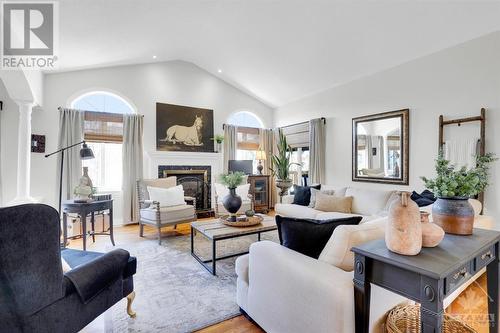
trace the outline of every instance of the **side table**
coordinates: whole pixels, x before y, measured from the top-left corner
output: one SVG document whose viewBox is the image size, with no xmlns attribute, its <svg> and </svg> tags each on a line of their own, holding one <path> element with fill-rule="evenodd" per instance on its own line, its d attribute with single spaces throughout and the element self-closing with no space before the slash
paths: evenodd
<svg viewBox="0 0 500 333">
<path fill-rule="evenodd" d="M 86 250 L 87 225 L 86 222 L 87 217 L 90 213 L 93 222 L 95 212 L 109 210 L 109 222 L 110 226 L 109 233 L 103 232 L 95 232 L 93 229 L 90 234 L 93 236 L 96 235 L 109 235 L 113 246 L 115 246 L 113 234 L 113 200 L 98 200 L 85 203 L 77 203 L 72 200 L 62 202 L 63 220 L 63 247 L 65 247 L 68 239 L 67 232 L 67 213 L 77 213 L 81 219 L 82 229 L 83 250 Z M 78 236 L 68 237 L 71 238 L 80 237 Z"/>
<path fill-rule="evenodd" d="M 461 285 L 467 281 L 481 269 L 486 266 L 487 275 L 488 311 L 491 319 L 490 328 L 490 333 L 498 333 L 499 279 L 499 251 L 500 233 L 492 230 L 474 229 L 474 234 L 470 236 L 460 236 L 446 234 L 439 246 L 434 248 L 423 248 L 419 255 L 413 256 L 399 255 L 388 250 L 383 239 L 370 242 L 353 248 L 355 254 L 354 275 L 355 333 L 368 333 L 369 327 L 370 301 L 370 283 L 375 284 L 421 304 L 421 333 L 441 333 L 443 317 L 443 300 Z"/>
</svg>

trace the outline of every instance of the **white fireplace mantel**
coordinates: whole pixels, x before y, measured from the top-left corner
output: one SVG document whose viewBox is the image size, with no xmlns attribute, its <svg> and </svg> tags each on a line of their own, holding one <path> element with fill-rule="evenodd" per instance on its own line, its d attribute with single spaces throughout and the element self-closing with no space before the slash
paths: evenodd
<svg viewBox="0 0 500 333">
<path fill-rule="evenodd" d="M 213 184 L 218 175 L 223 172 L 223 157 L 222 153 L 183 152 L 149 151 L 145 153 L 145 163 L 144 168 L 145 177 L 151 179 L 158 178 L 158 166 L 161 165 L 198 166 L 211 166 L 212 182 L 211 187 L 212 207 L 214 207 L 214 188 Z"/>
<path fill-rule="evenodd" d="M 223 161 L 222 153 L 185 152 L 149 151 L 145 153 L 145 176 L 149 178 L 158 178 L 158 165 L 191 165 L 196 166 L 207 165 L 211 167 L 211 172 L 214 177 L 223 171 L 222 165 Z"/>
</svg>

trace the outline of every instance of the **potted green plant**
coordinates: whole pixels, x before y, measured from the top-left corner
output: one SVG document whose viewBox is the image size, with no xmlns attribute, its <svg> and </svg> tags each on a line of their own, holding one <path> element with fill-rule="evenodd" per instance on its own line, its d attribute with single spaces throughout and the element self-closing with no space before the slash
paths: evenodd
<svg viewBox="0 0 500 333">
<path fill-rule="evenodd" d="M 474 210 L 468 199 L 484 191 L 488 184 L 488 173 L 491 163 L 497 160 L 492 153 L 488 153 L 483 156 L 476 157 L 476 167 L 469 169 L 465 167 L 457 169 L 447 160 L 444 157 L 441 150 L 435 163 L 435 168 L 437 176 L 431 179 L 425 177 L 421 177 L 425 184 L 426 188 L 433 192 L 437 199 L 432 208 L 433 222 L 441 226 L 446 233 L 462 235 L 468 235 L 472 234 L 474 219 Z"/>
<path fill-rule="evenodd" d="M 223 143 L 224 139 L 224 135 L 222 134 L 215 134 L 213 138 L 210 139 L 213 141 L 214 141 L 215 145 L 214 149 L 216 153 L 220 152 L 222 143 Z"/>
<path fill-rule="evenodd" d="M 221 174 L 219 177 L 219 183 L 226 186 L 229 190 L 229 194 L 226 195 L 222 200 L 223 205 L 226 210 L 231 214 L 230 219 L 231 223 L 236 221 L 236 214 L 240 208 L 242 204 L 242 200 L 240 196 L 236 192 L 236 188 L 244 182 L 244 178 L 245 174 L 242 172 L 231 172 L 227 174 Z"/>
<path fill-rule="evenodd" d="M 290 166 L 294 164 L 298 165 L 298 163 L 294 163 L 290 162 L 292 151 L 291 147 L 287 142 L 286 137 L 282 131 L 283 130 L 279 130 L 278 137 L 277 149 L 277 153 L 271 157 L 272 167 L 270 168 L 273 174 L 276 178 L 276 185 L 280 190 L 280 202 L 283 196 L 288 194 L 288 190 L 292 185 L 292 181 L 289 176 L 290 174 Z"/>
</svg>

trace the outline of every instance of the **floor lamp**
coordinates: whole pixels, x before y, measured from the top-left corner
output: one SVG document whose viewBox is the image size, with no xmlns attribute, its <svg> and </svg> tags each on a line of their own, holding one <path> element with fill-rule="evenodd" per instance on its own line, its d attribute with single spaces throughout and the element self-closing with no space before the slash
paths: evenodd
<svg viewBox="0 0 500 333">
<path fill-rule="evenodd" d="M 58 208 L 59 214 L 61 214 L 62 192 L 63 167 L 64 165 L 64 152 L 71 148 L 82 144 L 80 151 L 80 158 L 83 160 L 89 159 L 93 159 L 94 155 L 92 149 L 88 147 L 85 141 L 79 142 L 60 149 L 44 156 L 47 158 L 54 154 L 61 153 L 60 171 L 59 180 L 59 197 Z"/>
</svg>

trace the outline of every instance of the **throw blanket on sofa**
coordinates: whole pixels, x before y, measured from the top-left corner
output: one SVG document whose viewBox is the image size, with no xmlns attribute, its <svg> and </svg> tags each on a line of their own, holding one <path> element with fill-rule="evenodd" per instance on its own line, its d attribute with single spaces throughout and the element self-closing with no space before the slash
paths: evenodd
<svg viewBox="0 0 500 333">
<path fill-rule="evenodd" d="M 413 191 L 411 197 L 412 200 L 416 202 L 419 207 L 422 207 L 427 206 L 433 204 L 436 200 L 436 198 L 432 192 L 428 190 L 424 190 L 421 194 L 416 193 L 418 192 Z"/>
</svg>

